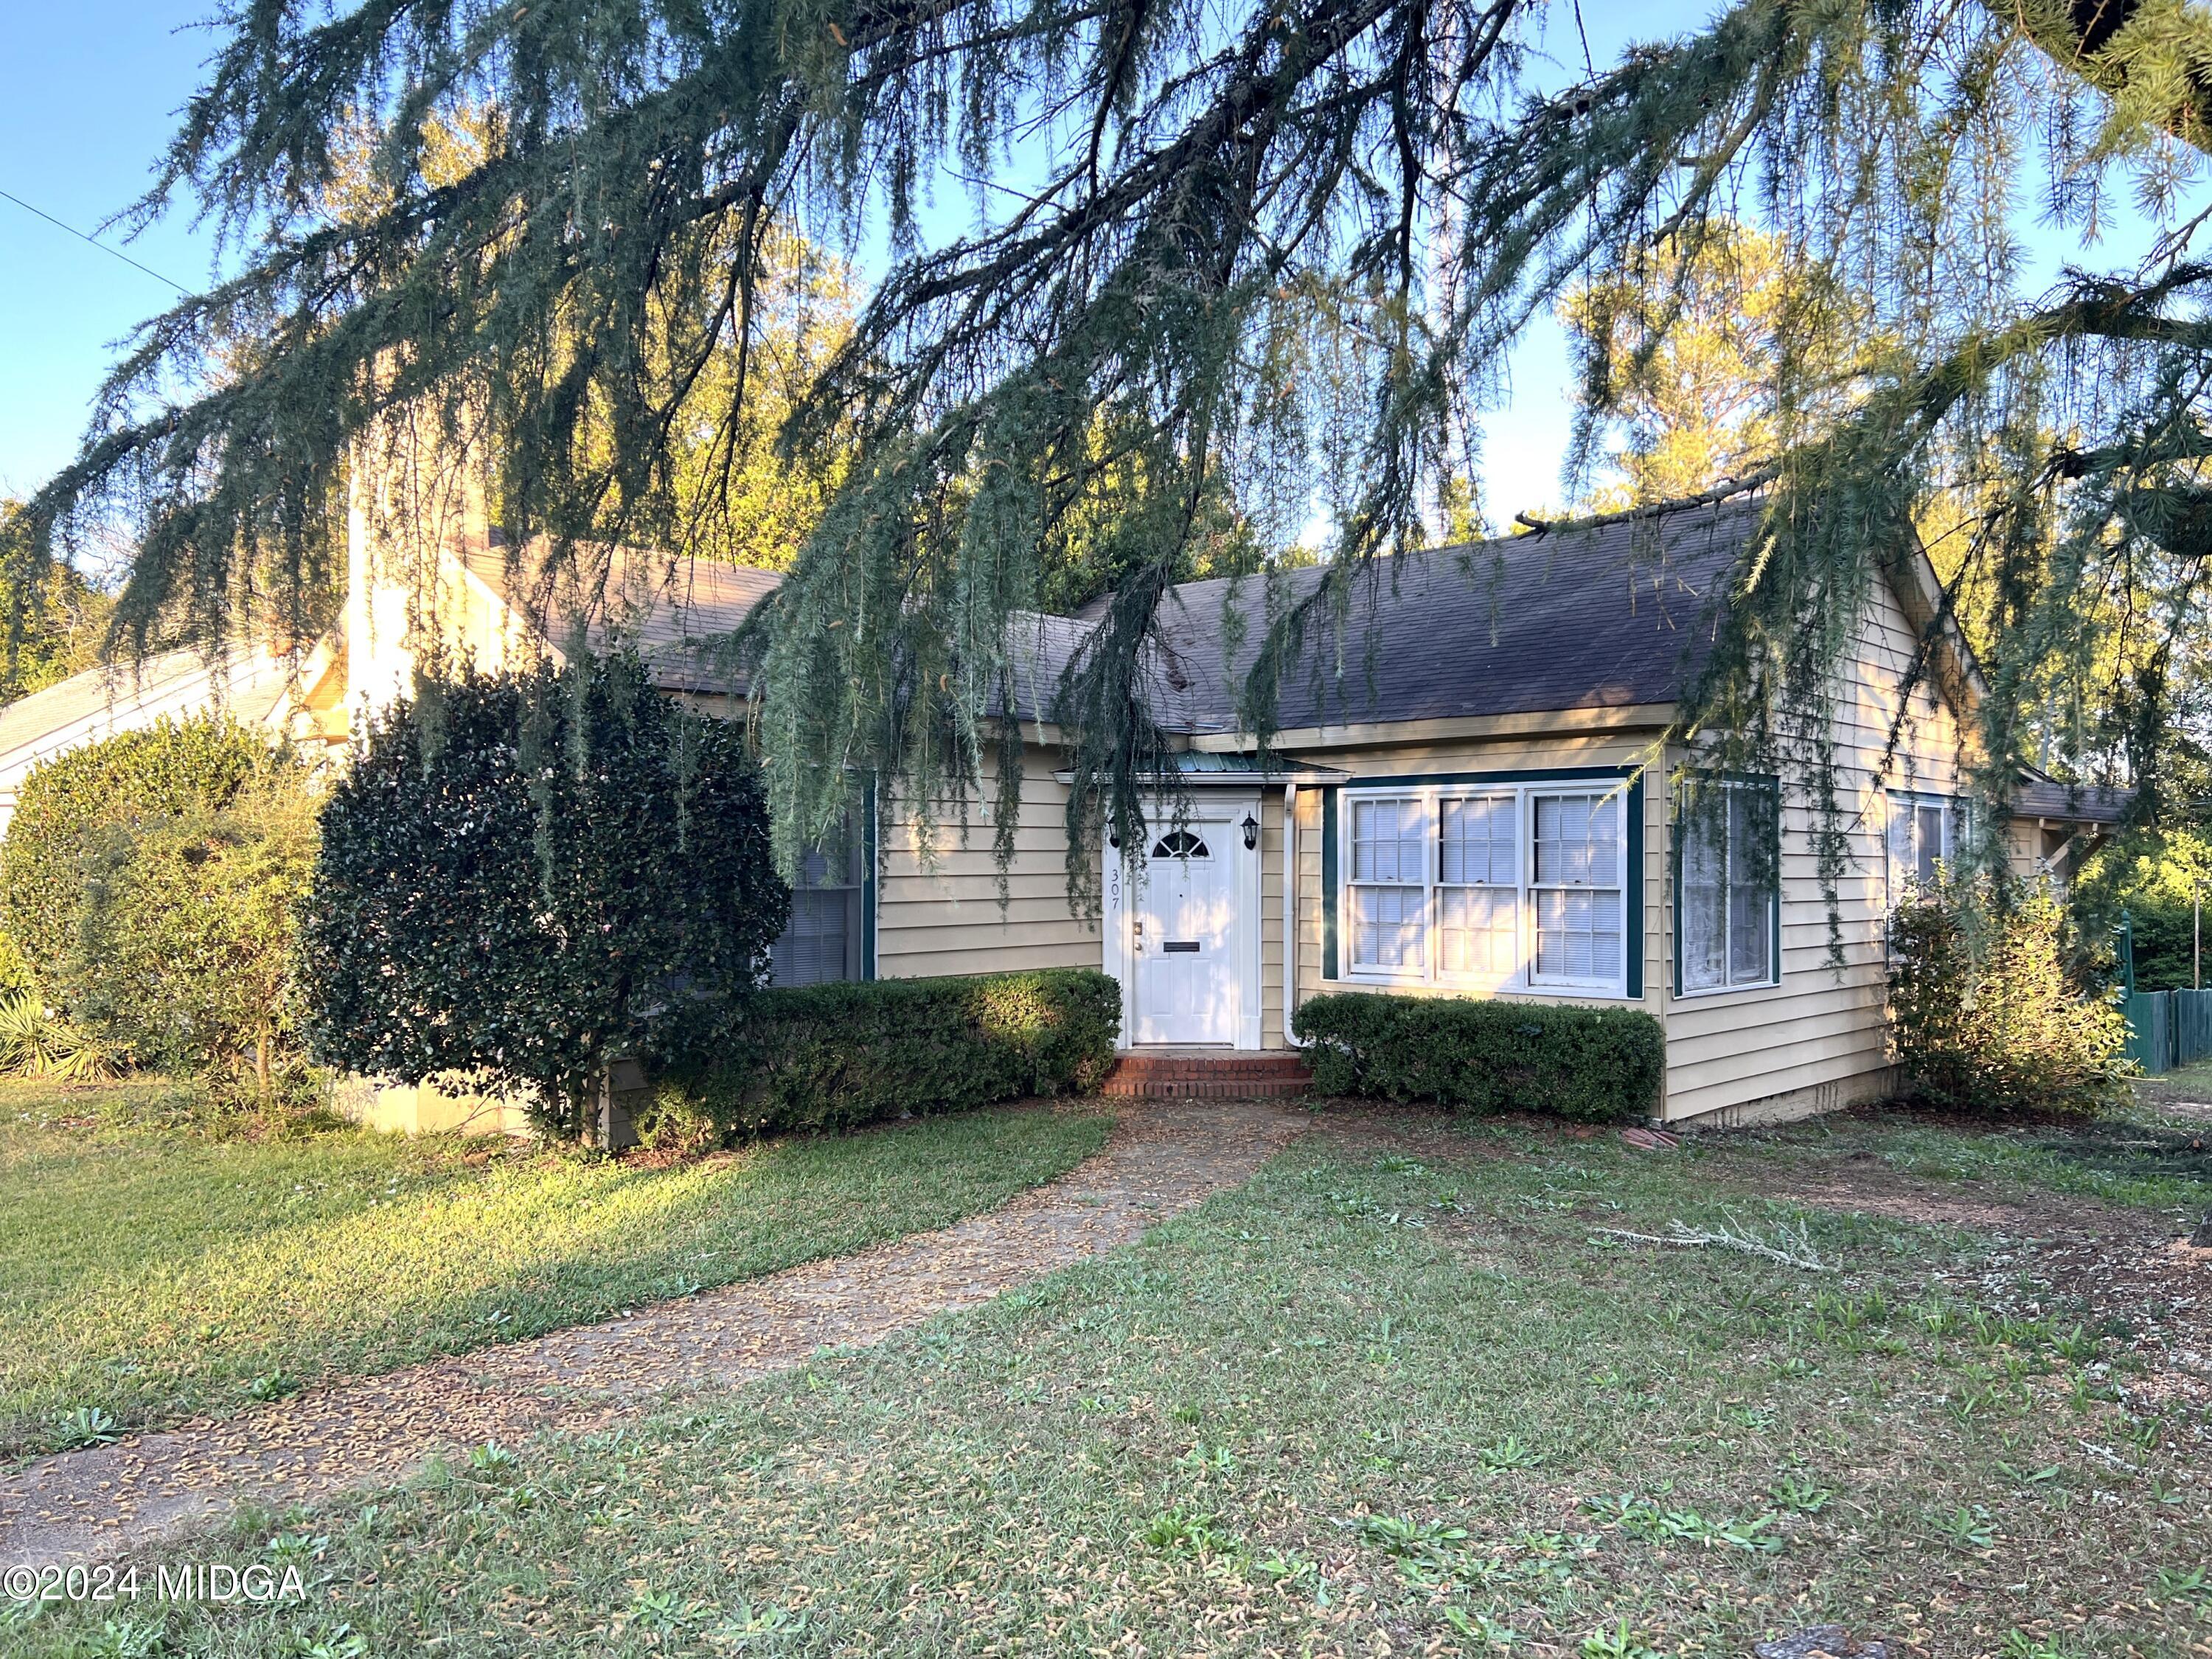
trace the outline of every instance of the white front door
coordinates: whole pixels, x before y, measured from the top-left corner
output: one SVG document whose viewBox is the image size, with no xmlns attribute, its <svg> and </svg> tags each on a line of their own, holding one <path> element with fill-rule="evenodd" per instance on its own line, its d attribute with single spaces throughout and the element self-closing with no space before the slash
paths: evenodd
<svg viewBox="0 0 2212 1659">
<path fill-rule="evenodd" d="M 1143 886 L 1131 908 L 1131 956 L 1134 971 L 1133 1040 L 1139 1044 L 1233 1045 L 1237 1036 L 1240 976 L 1236 954 L 1237 856 L 1243 848 L 1237 828 L 1226 821 L 1199 821 L 1181 829 L 1156 831 L 1145 865 Z"/>
</svg>

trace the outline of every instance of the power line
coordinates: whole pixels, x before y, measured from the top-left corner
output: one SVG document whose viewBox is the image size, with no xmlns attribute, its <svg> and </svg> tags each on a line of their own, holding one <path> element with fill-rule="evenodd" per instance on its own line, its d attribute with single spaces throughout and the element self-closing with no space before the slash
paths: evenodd
<svg viewBox="0 0 2212 1659">
<path fill-rule="evenodd" d="M 191 290 L 118 250 L 73 227 L 4 190 L 0 190 L 0 197 L 96 248 L 171 287 L 181 295 L 191 297 Z"/>
</svg>

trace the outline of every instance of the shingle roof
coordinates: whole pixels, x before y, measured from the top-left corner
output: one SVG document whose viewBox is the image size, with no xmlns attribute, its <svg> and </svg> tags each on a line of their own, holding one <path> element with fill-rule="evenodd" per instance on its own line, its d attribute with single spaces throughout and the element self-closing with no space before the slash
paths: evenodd
<svg viewBox="0 0 2212 1659">
<path fill-rule="evenodd" d="M 1741 553 L 1753 510 L 1726 507 L 1380 559 L 1357 579 L 1340 615 L 1321 617 L 1309 635 L 1303 667 L 1285 678 L 1277 718 L 1280 727 L 1663 703 L 1677 696 L 1702 663 L 1727 573 Z M 580 617 L 595 649 L 617 631 L 638 644 L 660 684 L 676 690 L 744 690 L 713 656 L 711 641 L 732 631 L 781 580 L 778 574 L 633 549 L 611 550 L 603 595 L 586 605 L 573 572 L 546 589 L 502 549 L 482 549 L 463 556 L 471 569 L 547 627 L 553 642 Z M 1153 696 L 1163 726 L 1194 733 L 1236 730 L 1238 695 L 1274 611 L 1311 594 L 1323 574 L 1318 569 L 1179 585 L 1162 605 Z M 1016 702 L 1024 719 L 1047 709 L 1061 672 L 1099 623 L 1096 617 L 1024 617 L 1015 623 Z M 1228 606 L 1244 618 L 1234 652 L 1226 648 Z"/>
<path fill-rule="evenodd" d="M 2133 790 L 2106 786 L 2072 785 L 2040 777 L 2024 779 L 2014 789 L 2011 813 L 2017 818 L 2045 818 L 2068 823 L 2110 824 L 2118 823 L 2133 800 Z"/>
<path fill-rule="evenodd" d="M 541 544 L 512 556 L 503 547 L 479 546 L 459 552 L 460 562 L 532 621 L 557 650 L 577 625 L 583 625 L 591 650 L 602 652 L 617 635 L 636 647 L 659 685 L 670 690 L 743 692 L 743 681 L 720 661 L 714 644 L 732 633 L 781 581 L 779 573 L 680 556 L 653 550 L 613 547 L 561 565 L 548 582 Z M 603 563 L 605 574 L 595 594 L 584 572 Z"/>
<path fill-rule="evenodd" d="M 1300 667 L 1285 678 L 1275 719 L 1280 728 L 1662 703 L 1676 699 L 1703 665 L 1729 573 L 1742 554 L 1756 509 L 1729 506 L 1380 559 L 1357 578 L 1340 616 L 1322 616 L 1310 634 Z M 1262 578 L 1200 581 L 1180 586 L 1162 609 L 1161 629 L 1188 690 L 1194 730 L 1234 730 L 1237 694 L 1257 654 L 1269 617 L 1314 592 L 1324 573 L 1316 568 Z M 1233 605 L 1245 622 L 1235 651 L 1224 650 L 1224 605 Z"/>
</svg>

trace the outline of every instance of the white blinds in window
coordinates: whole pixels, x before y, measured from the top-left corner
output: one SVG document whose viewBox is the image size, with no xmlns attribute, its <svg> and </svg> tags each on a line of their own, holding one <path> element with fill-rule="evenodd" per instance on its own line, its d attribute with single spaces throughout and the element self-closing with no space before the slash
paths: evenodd
<svg viewBox="0 0 2212 1659">
<path fill-rule="evenodd" d="M 1612 794 L 1539 794 L 1532 797 L 1533 857 L 1531 895 L 1534 939 L 1533 979 L 1554 982 L 1612 982 L 1622 974 L 1624 948 L 1620 865 L 1620 797 Z"/>
<path fill-rule="evenodd" d="M 1518 799 L 1511 794 L 1440 799 L 1438 809 L 1437 948 L 1439 969 L 1447 974 L 1504 978 L 1518 969 Z"/>
</svg>

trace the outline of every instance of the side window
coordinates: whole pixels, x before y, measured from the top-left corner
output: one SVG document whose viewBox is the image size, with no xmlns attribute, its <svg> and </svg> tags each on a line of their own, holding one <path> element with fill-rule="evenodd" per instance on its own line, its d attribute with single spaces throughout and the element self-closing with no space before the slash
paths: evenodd
<svg viewBox="0 0 2212 1659">
<path fill-rule="evenodd" d="M 1779 980 L 1773 941 L 1778 903 L 1778 801 L 1771 781 L 1732 781 L 1708 785 L 1709 793 L 1687 810 L 1680 824 L 1681 841 L 1675 898 L 1681 991 L 1689 994 L 1773 983 Z"/>
<path fill-rule="evenodd" d="M 1941 797 L 1891 792 L 1886 796 L 1888 890 L 1892 903 L 1902 898 L 1911 885 L 1933 884 L 1940 866 L 1955 859 L 1959 813 L 1956 801 Z"/>
<path fill-rule="evenodd" d="M 793 888 L 790 923 L 771 947 L 769 983 L 780 987 L 797 987 L 860 978 L 861 968 L 862 862 L 856 845 L 810 850 L 802 863 L 800 882 Z"/>
<path fill-rule="evenodd" d="M 1611 983 L 1621 974 L 1624 952 L 1619 794 L 1537 794 L 1530 796 L 1533 839 L 1529 888 L 1534 951 L 1529 972 L 1532 982 L 1583 984 Z"/>
</svg>

